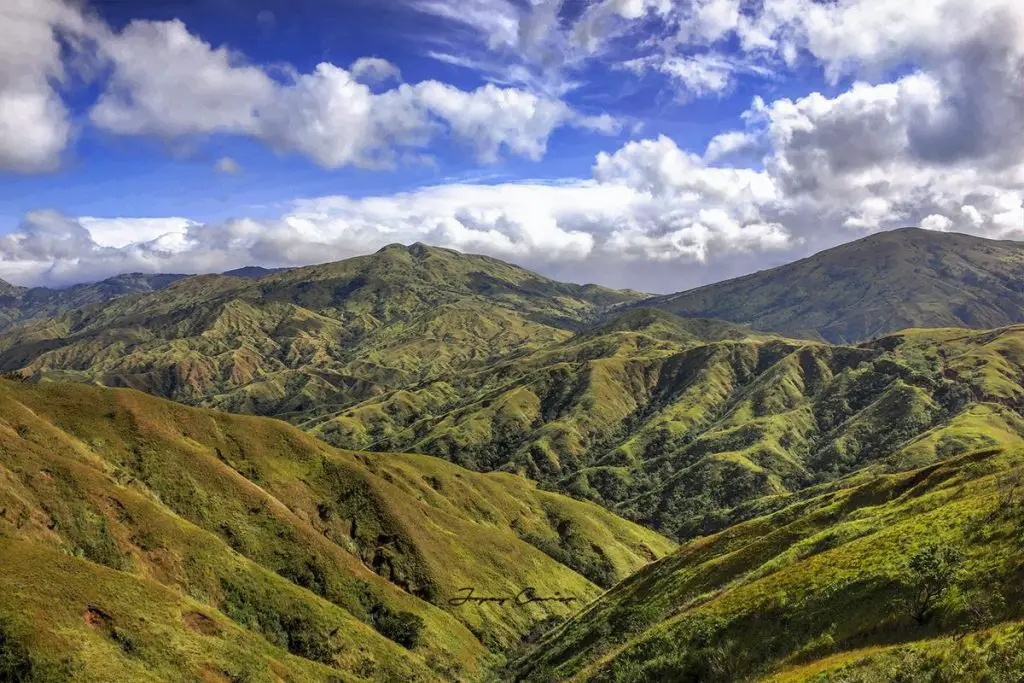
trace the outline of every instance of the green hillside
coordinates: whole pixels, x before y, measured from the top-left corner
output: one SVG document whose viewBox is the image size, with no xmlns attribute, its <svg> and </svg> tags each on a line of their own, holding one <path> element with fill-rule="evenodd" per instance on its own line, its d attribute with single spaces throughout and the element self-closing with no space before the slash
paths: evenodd
<svg viewBox="0 0 1024 683">
<path fill-rule="evenodd" d="M 686 336 L 662 314 L 654 326 L 639 326 L 635 332 L 612 323 L 602 334 L 582 334 L 567 342 L 472 373 L 386 394 L 332 415 L 316 416 L 300 424 L 330 443 L 353 448 L 412 451 L 439 455 L 470 468 L 515 470 L 541 482 L 547 487 L 591 500 L 670 535 L 684 538 L 717 530 L 743 513 L 749 502 L 796 491 L 868 467 L 901 470 L 928 464 L 961 447 L 986 444 L 969 415 L 978 402 L 998 402 L 1006 415 L 984 419 L 1016 419 L 1024 398 L 1024 326 L 986 332 L 959 330 L 909 331 L 853 347 L 755 336 L 721 339 L 721 323 L 706 340 Z M 902 446 L 958 419 L 965 425 L 960 433 L 901 455 Z"/>
<path fill-rule="evenodd" d="M 86 307 L 0 335 L 0 367 L 32 380 L 75 380 L 130 387 L 189 403 L 283 418 L 335 446 L 354 450 L 411 452 L 442 457 L 471 470 L 519 473 L 549 489 L 592 502 L 678 539 L 711 533 L 747 515 L 751 505 L 871 467 L 897 472 L 946 456 L 957 444 L 942 444 L 909 460 L 895 457 L 901 446 L 958 417 L 978 401 L 1000 400 L 1008 410 L 1018 410 L 1022 327 L 1006 327 L 991 333 L 949 329 L 898 333 L 854 346 L 783 338 L 719 320 L 678 316 L 654 307 L 631 307 L 641 295 L 559 283 L 493 259 L 416 245 L 393 245 L 367 257 L 243 278 L 210 275 L 181 279 L 159 290 Z M 987 241 L 959 245 L 959 236 L 900 231 L 842 247 L 843 262 L 864 266 L 851 252 L 876 253 L 876 272 L 843 280 L 884 284 L 907 252 L 954 242 L 957 258 L 992 264 L 1011 246 Z M 827 270 L 839 256 L 828 251 L 814 268 Z"/>
<path fill-rule="evenodd" d="M 202 680 L 452 679 L 473 676 L 483 663 L 516 646 L 527 634 L 573 613 L 573 604 L 535 603 L 520 607 L 450 604 L 464 586 L 473 586 L 480 595 L 513 595 L 530 586 L 542 597 L 559 595 L 587 601 L 618 580 L 673 549 L 673 543 L 589 504 L 543 492 L 517 476 L 477 474 L 424 456 L 363 454 L 336 450 L 278 421 L 190 408 L 136 392 L 67 384 L 0 382 L 0 660 L 37 672 L 29 680 L 168 680 L 177 672 Z"/>
<path fill-rule="evenodd" d="M 161 290 L 85 307 L 14 330 L 0 339 L 0 368 L 36 377 L 49 376 L 134 388 L 176 400 L 245 413 L 280 415 L 324 405 L 342 405 L 499 358 L 565 340 L 610 305 L 637 300 L 643 295 L 560 283 L 494 259 L 419 245 L 393 245 L 371 255 L 335 263 L 268 274 L 258 280 L 221 276 L 201 276 L 182 279 Z"/>
<path fill-rule="evenodd" d="M 853 478 L 780 506 L 779 510 L 685 545 L 677 553 L 638 572 L 551 633 L 511 669 L 525 680 L 684 681 L 1018 681 L 1024 669 L 1024 625 L 1021 545 L 1024 541 L 1024 433 L 1018 420 L 1013 432 L 993 429 L 988 435 L 1000 445 L 963 452 L 924 468 L 905 473 Z"/>
<path fill-rule="evenodd" d="M 685 316 L 700 316 L 750 324 L 754 328 L 800 338 L 818 338 L 838 343 L 855 342 L 912 327 L 949 327 L 994 328 L 1024 321 L 1024 244 L 1017 241 L 994 241 L 966 235 L 909 228 L 879 233 L 787 265 L 676 294 L 656 298 L 644 303 Z"/>
</svg>

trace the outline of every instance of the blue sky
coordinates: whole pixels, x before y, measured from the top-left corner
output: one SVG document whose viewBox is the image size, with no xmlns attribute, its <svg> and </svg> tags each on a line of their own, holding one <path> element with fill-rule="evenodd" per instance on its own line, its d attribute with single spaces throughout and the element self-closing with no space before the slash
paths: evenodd
<svg viewBox="0 0 1024 683">
<path fill-rule="evenodd" d="M 0 106 L 0 147 L 0 277 L 24 283 L 66 284 L 127 270 L 206 271 L 253 263 L 290 265 L 355 255 L 392 241 L 422 241 L 495 255 L 564 278 L 669 292 L 781 262 L 877 231 L 911 224 L 1005 238 L 1024 236 L 1021 92 L 1024 12 L 1011 0 L 923 0 L 895 5 L 884 0 L 691 0 L 344 0 L 211 0 L 95 1 L 82 7 L 57 0 L 0 0 L 0 30 L 24 38 L 0 50 Z M 962 77 L 986 66 L 984 83 Z"/>
</svg>

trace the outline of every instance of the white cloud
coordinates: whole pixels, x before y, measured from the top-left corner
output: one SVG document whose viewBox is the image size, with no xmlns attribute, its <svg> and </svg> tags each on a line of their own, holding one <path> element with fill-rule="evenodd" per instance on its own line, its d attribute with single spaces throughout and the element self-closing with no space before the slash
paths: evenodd
<svg viewBox="0 0 1024 683">
<path fill-rule="evenodd" d="M 367 85 L 398 76 L 397 67 L 379 58 L 359 58 L 349 70 L 323 62 L 308 74 L 291 73 L 284 82 L 272 78 L 264 69 L 249 64 L 225 47 L 214 47 L 189 32 L 181 21 L 164 22 L 133 22 L 120 34 L 108 41 L 103 50 L 115 66 L 108 87 L 90 114 L 95 124 L 117 134 L 150 135 L 171 138 L 220 132 L 252 136 L 284 152 L 299 152 L 327 169 L 351 165 L 366 168 L 387 168 L 425 148 L 446 131 L 474 150 L 481 161 L 496 162 L 502 150 L 536 160 L 543 155 L 553 130 L 565 125 L 576 125 L 600 132 L 613 132 L 618 129 L 611 117 L 582 117 L 560 100 L 512 88 L 500 88 L 490 83 L 470 92 L 435 81 L 401 85 L 376 93 Z"/>
<path fill-rule="evenodd" d="M 396 146 L 413 147 L 426 145 L 434 131 L 424 111 L 418 107 L 407 85 L 377 96 L 365 85 L 356 81 L 348 71 L 322 62 L 313 73 L 298 76 L 293 83 L 282 88 L 259 113 L 258 136 L 283 150 L 297 150 L 327 168 L 336 168 L 351 164 L 371 169 L 393 165 L 393 151 Z"/>
<path fill-rule="evenodd" d="M 1024 238 L 1024 4 L 1010 0 L 856 0 L 670 1 L 594 0 L 573 15 L 556 0 L 522 3 L 503 0 L 413 0 L 416 6 L 456 28 L 430 48 L 441 59 L 486 73 L 492 83 L 469 90 L 434 81 L 403 84 L 385 60 L 364 57 L 347 69 L 324 62 L 306 74 L 251 64 L 225 47 L 207 44 L 179 22 L 135 22 L 116 35 L 53 0 L 13 5 L 0 0 L 0 25 L 16 38 L 0 43 L 0 168 L 38 172 L 55 166 L 74 132 L 58 91 L 69 75 L 60 50 L 93 43 L 110 62 L 111 77 L 91 115 L 95 124 L 115 133 L 176 138 L 224 133 L 253 137 L 285 153 L 302 153 L 324 167 L 382 168 L 421 158 L 442 140 L 466 147 L 485 164 L 508 154 L 539 160 L 561 126 L 614 134 L 622 123 L 610 115 L 584 116 L 562 100 L 594 59 L 661 77 L 686 98 L 727 93 L 742 77 L 773 77 L 789 68 L 817 65 L 834 85 L 851 76 L 856 82 L 837 94 L 812 93 L 753 103 L 739 128 L 714 135 L 701 155 L 665 137 L 636 141 L 597 156 L 591 177 L 554 184 L 450 185 L 399 195 L 359 199 L 332 197 L 300 202 L 275 220 L 235 220 L 203 225 L 179 219 L 70 219 L 48 212 L 32 213 L 11 234 L 0 238 L 0 276 L 21 281 L 67 281 L 131 270 L 219 270 L 255 262 L 282 266 L 354 255 L 394 241 L 423 241 L 494 254 L 565 277 L 660 289 L 679 289 L 871 232 L 906 225 L 1000 237 Z M 679 265 L 711 263 L 713 271 Z M 636 38 L 641 26 L 651 40 Z"/>
<path fill-rule="evenodd" d="M 415 92 L 425 109 L 446 121 L 455 135 L 473 146 L 479 159 L 485 162 L 496 161 L 502 148 L 536 161 L 545 154 L 547 141 L 554 129 L 572 120 L 574 116 L 571 109 L 561 101 L 549 99 L 514 89 L 502 89 L 490 84 L 470 93 L 433 80 L 417 85 Z"/>
<path fill-rule="evenodd" d="M 624 28 L 623 22 L 634 21 L 645 18 L 650 13 L 664 16 L 669 12 L 672 6 L 671 0 L 599 0 L 588 5 L 572 28 L 572 41 L 588 53 L 596 53 L 604 41 Z"/>
<path fill-rule="evenodd" d="M 569 279 L 665 289 L 674 263 L 699 263 L 793 247 L 788 230 L 762 215 L 777 201 L 771 180 L 753 171 L 710 167 L 666 138 L 629 144 L 614 154 L 598 157 L 592 179 L 558 183 L 457 184 L 431 187 L 404 194 L 362 198 L 336 196 L 298 201 L 276 220 L 241 219 L 201 225 L 186 219 L 68 219 L 54 214 L 28 219 L 0 244 L 0 274 L 21 281 L 65 282 L 99 278 L 130 270 L 173 272 L 221 271 L 247 264 L 296 265 L 342 258 L 374 250 L 388 243 L 420 241 L 467 251 L 486 253 Z M 671 284 L 687 281 L 677 273 Z M 61 231 L 74 239 L 62 240 Z"/>
<path fill-rule="evenodd" d="M 70 6 L 58 0 L 34 0 L 30 2 L 2 0 L 0 4 L 0 99 L 0 169 L 26 173 L 52 170 L 58 166 L 62 154 L 72 135 L 69 113 L 55 88 L 69 77 L 62 61 L 62 42 L 71 53 L 78 53 L 84 44 L 100 35 L 99 26 Z"/>
<path fill-rule="evenodd" d="M 374 57 L 362 57 L 353 62 L 349 69 L 355 80 L 371 84 L 381 83 L 391 80 L 401 80 L 401 73 L 398 67 L 385 59 Z"/>
<path fill-rule="evenodd" d="M 133 244 L 143 244 L 187 233 L 188 228 L 200 225 L 192 220 L 180 217 L 140 218 L 112 218 L 82 217 L 75 221 L 86 229 L 92 242 L 98 247 L 123 248 Z"/>
<path fill-rule="evenodd" d="M 711 163 L 730 156 L 752 154 L 756 153 L 761 147 L 757 136 L 747 131 L 728 131 L 714 136 L 708 144 L 704 154 L 704 161 Z"/>
<path fill-rule="evenodd" d="M 103 44 L 103 54 L 113 62 L 113 72 L 105 91 L 91 111 L 91 119 L 97 126 L 118 134 L 149 134 L 167 138 L 216 132 L 246 133 L 256 131 L 257 110 L 273 101 L 275 94 L 275 82 L 260 68 L 245 64 L 243 58 L 224 47 L 215 48 L 190 33 L 182 22 L 174 20 L 167 22 L 135 21 Z"/>
<path fill-rule="evenodd" d="M 219 173 L 227 175 L 238 175 L 243 171 L 242 166 L 234 159 L 230 157 L 222 157 L 214 164 L 214 169 Z"/>
</svg>

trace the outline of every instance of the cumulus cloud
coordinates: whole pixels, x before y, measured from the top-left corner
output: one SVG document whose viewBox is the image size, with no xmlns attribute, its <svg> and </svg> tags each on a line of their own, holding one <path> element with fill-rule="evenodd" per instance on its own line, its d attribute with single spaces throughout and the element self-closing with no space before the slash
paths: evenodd
<svg viewBox="0 0 1024 683">
<path fill-rule="evenodd" d="M 110 133 L 193 141 L 214 133 L 254 137 L 282 151 L 302 153 L 327 169 L 350 165 L 368 168 L 391 167 L 404 158 L 419 158 L 421 150 L 449 135 L 476 152 L 480 160 L 495 161 L 503 151 L 536 159 L 542 155 L 551 134 L 560 126 L 575 125 L 597 132 L 616 132 L 617 124 L 610 116 L 581 116 L 556 96 L 491 84 L 469 91 L 433 81 L 402 85 L 398 67 L 376 56 L 357 59 L 348 69 L 325 62 L 302 74 L 286 65 L 271 67 L 253 64 L 226 45 L 214 45 L 193 34 L 183 22 L 135 20 L 117 32 L 62 0 L 0 0 L 0 29 L 7 38 L 0 45 L 0 170 L 35 172 L 55 169 L 72 136 L 71 117 L 57 87 L 69 80 L 68 60 L 91 67 L 82 74 L 96 80 L 100 95 L 88 112 L 89 123 Z"/>
<path fill-rule="evenodd" d="M 136 22 L 117 35 L 91 32 L 78 16 L 33 18 L 39 51 L 0 47 L 0 167 L 33 170 L 51 167 L 72 133 L 56 89 L 64 75 L 58 44 L 68 36 L 96 36 L 113 76 L 91 115 L 94 122 L 115 133 L 184 137 L 221 132 L 253 137 L 283 152 L 304 154 L 324 167 L 385 168 L 425 154 L 440 140 L 453 141 L 487 163 L 509 154 L 539 160 L 556 130 L 568 126 L 605 133 L 616 133 L 622 124 L 609 115 L 585 116 L 561 97 L 574 87 L 575 70 L 630 43 L 631 52 L 618 65 L 662 79 L 685 98 L 727 93 L 742 76 L 771 76 L 791 68 L 817 66 L 833 86 L 852 81 L 840 91 L 754 100 L 735 130 L 721 131 L 702 150 L 687 150 L 665 136 L 634 141 L 596 156 L 591 176 L 554 183 L 457 184 L 378 198 L 328 197 L 297 202 L 276 219 L 197 223 L 184 219 L 73 219 L 46 212 L 28 215 L 12 234 L 0 238 L 0 276 L 22 282 L 82 280 L 127 270 L 216 271 L 251 263 L 293 265 L 365 253 L 389 242 L 423 241 L 507 258 L 564 278 L 671 291 L 772 264 L 875 231 L 908 225 L 1004 238 L 1024 238 L 1024 4 L 1010 0 L 853 1 L 781 0 L 695 0 L 685 3 L 644 0 L 595 0 L 570 13 L 556 0 L 521 3 L 502 0 L 410 0 L 421 10 L 450 22 L 479 43 L 479 50 L 446 45 L 447 61 L 490 73 L 492 82 L 471 91 L 435 81 L 403 83 L 383 64 L 367 58 L 345 68 L 325 63 L 306 73 L 272 71 L 190 33 L 182 24 Z M 655 25 L 650 41 L 627 40 L 638 27 Z M 2 126 L 18 126 L 16 140 Z"/>
<path fill-rule="evenodd" d="M 431 187 L 404 194 L 361 198 L 334 196 L 297 201 L 276 220 L 242 219 L 203 224 L 185 219 L 66 218 L 55 214 L 33 215 L 0 243 L 0 275 L 22 282 L 62 283 L 99 278 L 130 270 L 170 272 L 217 272 L 253 263 L 277 266 L 307 264 L 369 252 L 389 243 L 422 241 L 465 251 L 486 253 L 573 280 L 663 289 L 693 281 L 692 275 L 668 277 L 681 262 L 695 264 L 793 248 L 795 240 L 785 227 L 764 217 L 777 200 L 773 182 L 762 172 L 709 166 L 665 137 L 628 144 L 615 153 L 597 157 L 592 178 L 558 183 L 455 184 Z"/>
<path fill-rule="evenodd" d="M 262 69 L 245 64 L 243 58 L 224 47 L 214 48 L 189 32 L 180 20 L 165 22 L 135 21 L 103 44 L 103 54 L 112 61 L 113 71 L 105 92 L 91 110 L 91 119 L 97 126 L 118 134 L 149 134 L 169 138 L 186 135 L 218 132 L 250 132 L 256 129 L 256 111 L 274 99 L 275 83 Z"/>
<path fill-rule="evenodd" d="M 351 165 L 366 168 L 389 168 L 406 154 L 415 154 L 446 132 L 474 150 L 481 161 L 494 162 L 505 151 L 535 160 L 542 156 L 553 130 L 565 125 L 576 125 L 600 132 L 615 132 L 614 121 L 607 117 L 582 117 L 560 100 L 513 88 L 501 88 L 491 84 L 469 91 L 435 81 L 404 84 L 377 93 L 369 86 L 398 76 L 397 67 L 379 58 L 359 58 L 349 70 L 324 62 L 307 74 L 291 73 L 282 81 L 223 46 L 214 47 L 189 31 L 181 21 L 159 22 L 135 21 L 104 44 L 104 53 L 113 63 L 113 73 L 105 91 L 90 113 L 95 125 L 117 134 L 178 138 L 219 132 L 253 136 L 280 150 L 299 152 L 327 169 Z"/>
<path fill-rule="evenodd" d="M 77 53 L 85 44 L 99 36 L 101 32 L 99 25 L 71 7 L 58 0 L 36 0 L 28 3 L 5 0 L 0 3 L 0 60 L 0 169 L 26 173 L 51 170 L 58 166 L 61 155 L 69 142 L 72 132 L 69 114 L 56 88 L 70 77 L 62 60 L 62 49 Z"/>
</svg>

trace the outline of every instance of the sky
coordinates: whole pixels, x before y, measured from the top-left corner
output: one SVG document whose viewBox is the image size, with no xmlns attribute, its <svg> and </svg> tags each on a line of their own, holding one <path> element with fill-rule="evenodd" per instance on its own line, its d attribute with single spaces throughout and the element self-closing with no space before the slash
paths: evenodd
<svg viewBox="0 0 1024 683">
<path fill-rule="evenodd" d="M 245 265 L 290 266 L 336 260 L 374 251 L 387 244 L 420 242 L 499 257 L 559 279 L 658 292 L 677 291 L 776 265 L 883 230 L 908 226 L 1024 240 L 1024 4 L 1016 0 L 95 0 L 0 0 L 0 277 L 14 284 L 60 286 L 131 272 L 220 272 Z"/>
</svg>

